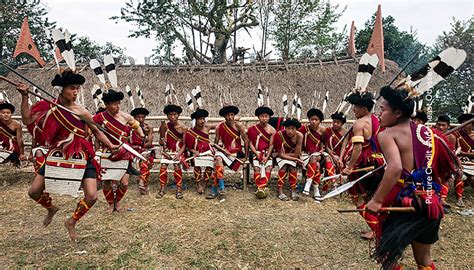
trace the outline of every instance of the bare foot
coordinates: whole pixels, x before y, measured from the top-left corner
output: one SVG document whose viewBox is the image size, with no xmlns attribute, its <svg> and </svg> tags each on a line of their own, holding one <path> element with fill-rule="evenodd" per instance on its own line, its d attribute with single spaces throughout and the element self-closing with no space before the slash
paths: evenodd
<svg viewBox="0 0 474 270">
<path fill-rule="evenodd" d="M 124 211 L 124 208 L 122 208 L 120 202 L 117 202 L 115 207 L 115 211 L 119 212 L 119 213 Z"/>
<path fill-rule="evenodd" d="M 197 190 L 198 194 L 203 194 L 204 192 L 204 188 L 201 182 L 198 182 L 197 186 Z"/>
<path fill-rule="evenodd" d="M 365 239 L 369 240 L 374 238 L 374 232 L 372 231 L 368 231 L 368 232 L 361 234 L 361 236 L 364 240 Z"/>
<path fill-rule="evenodd" d="M 110 215 L 111 214 L 113 213 L 115 209 L 114 204 L 109 204 L 109 208 L 108 206 L 107 211 Z"/>
<path fill-rule="evenodd" d="M 58 207 L 54 206 L 52 206 L 52 207 L 48 209 L 48 212 L 43 221 L 44 228 L 45 227 L 47 227 L 51 222 L 55 214 L 56 214 L 59 209 Z"/>
<path fill-rule="evenodd" d="M 75 227 L 76 222 L 74 219 L 70 218 L 67 220 L 66 220 L 64 224 L 66 228 L 68 231 L 69 236 L 72 241 L 77 242 L 78 240 L 78 236 L 77 231 Z"/>
</svg>

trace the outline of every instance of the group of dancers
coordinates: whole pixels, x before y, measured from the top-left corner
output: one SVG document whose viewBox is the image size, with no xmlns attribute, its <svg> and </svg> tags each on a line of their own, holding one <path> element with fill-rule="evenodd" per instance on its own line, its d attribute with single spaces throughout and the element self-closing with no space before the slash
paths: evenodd
<svg viewBox="0 0 474 270">
<path fill-rule="evenodd" d="M 301 124 L 301 102 L 296 100 L 296 116 L 276 117 L 269 104 L 265 105 L 260 90 L 257 97 L 258 105 L 254 112 L 259 122 L 247 127 L 238 118 L 239 108 L 228 102 L 222 104 L 218 114 L 225 119 L 217 124 L 205 121 L 209 114 L 202 105 L 202 92 L 195 88 L 186 101 L 193 111 L 191 127 L 186 126 L 179 118 L 184 109 L 173 102 L 168 91 L 163 112 L 169 119 L 158 128 L 159 144 L 154 143 L 153 127 L 146 121 L 149 111 L 143 106 L 133 109 L 130 114 L 121 110 L 120 104 L 126 95 L 113 86 L 100 95 L 103 106 L 93 115 L 76 101 L 86 78 L 72 69 L 63 69 L 53 78 L 51 85 L 60 94 L 52 100 L 45 99 L 30 106 L 28 97 L 32 92 L 27 84 L 16 83 L 16 88 L 21 94 L 21 121 L 32 135 L 35 177 L 27 194 L 48 211 L 42 223 L 47 227 L 58 210 L 49 194 L 61 181 L 78 182 L 84 194 L 71 217 L 64 222 L 71 240 L 77 240 L 78 236 L 75 226 L 78 220 L 87 213 L 97 200 L 97 184 L 99 179 L 110 212 L 122 210 L 121 202 L 128 189 L 130 174 L 139 174 L 139 189 L 141 194 L 148 195 L 150 171 L 154 163 L 159 163 L 159 188 L 156 198 L 165 197 L 168 178 L 168 166 L 172 170 L 176 188 L 175 198 L 180 199 L 184 197 L 182 185 L 183 170 L 193 169 L 197 192 L 209 199 L 225 199 L 225 168 L 237 171 L 248 163 L 252 167 L 256 199 L 266 199 L 272 168 L 278 167 L 277 196 L 281 201 L 297 200 L 301 197 L 297 188 L 300 169 L 304 195 L 311 195 L 316 202 L 322 202 L 324 193 L 351 183 L 348 193 L 371 230 L 364 237 L 378 239 L 374 255 L 384 268 L 400 269 L 398 262 L 406 246 L 411 245 L 419 269 L 435 269 L 430 253 L 430 246 L 437 241 L 439 226 L 447 203 L 448 183 L 454 179 L 458 206 L 462 206 L 463 183 L 473 183 L 472 164 L 474 139 L 471 102 L 458 119 L 461 127 L 449 130 L 449 117 L 440 116 L 434 128 L 426 127 L 427 115 L 420 111 L 416 112 L 418 99 L 428 87 L 425 78 L 430 77 L 429 87 L 433 86 L 433 77 L 439 76 L 441 81 L 463 62 L 452 62 L 451 54 L 463 56 L 464 51 L 449 48 L 420 71 L 407 77 L 395 86 L 386 86 L 381 89 L 378 97 L 366 89 L 377 62 L 369 60 L 377 55 L 363 55 L 360 62 L 355 88 L 348 93 L 331 116 L 333 126 L 324 128 L 321 123 L 325 118 L 322 109 L 310 108 L 306 113 L 308 124 Z M 26 159 L 22 138 L 21 124 L 10 117 L 16 110 L 10 102 L 0 103 L 1 118 L 0 135 L 5 160 L 16 162 Z M 349 129 L 343 128 L 350 107 L 356 119 Z M 289 197 L 283 190 L 287 178 L 290 186 Z M 94 71 L 103 81 L 101 70 L 94 64 Z M 385 210 L 394 206 L 402 207 L 405 211 Z M 373 113 L 376 103 L 379 111 L 378 117 Z M 214 141 L 209 136 L 211 130 L 215 130 Z M 132 165 L 139 160 L 137 169 Z"/>
</svg>

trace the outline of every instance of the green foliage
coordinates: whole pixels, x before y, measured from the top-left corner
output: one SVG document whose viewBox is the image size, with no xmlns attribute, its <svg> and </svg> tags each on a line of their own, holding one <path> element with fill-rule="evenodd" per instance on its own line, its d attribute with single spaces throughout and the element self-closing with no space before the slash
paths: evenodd
<svg viewBox="0 0 474 270">
<path fill-rule="evenodd" d="M 415 32 L 412 31 L 408 32 L 399 30 L 395 24 L 395 20 L 392 16 L 382 17 L 384 40 L 384 44 L 385 58 L 396 62 L 401 67 L 405 66 L 406 63 L 410 61 L 415 54 L 423 45 L 419 42 Z M 376 14 L 374 14 L 371 19 L 366 22 L 364 28 L 356 32 L 355 40 L 356 49 L 361 53 L 365 53 L 370 41 L 374 27 Z M 429 58 L 429 48 L 424 48 L 407 68 L 405 72 L 409 74 L 419 69 L 426 63 Z"/>
<path fill-rule="evenodd" d="M 126 61 L 126 57 L 124 53 L 124 48 L 117 46 L 110 42 L 108 42 L 104 45 L 101 45 L 92 40 L 88 36 L 79 37 L 72 35 L 72 41 L 76 62 L 81 63 L 88 64 L 90 59 L 97 58 L 101 63 L 105 54 L 112 54 L 115 58 L 117 63 L 123 63 Z"/>
<path fill-rule="evenodd" d="M 341 33 L 337 33 L 335 24 L 343 13 L 345 8 L 339 12 L 339 5 L 332 5 L 328 0 L 308 1 L 280 1 L 274 5 L 273 12 L 274 18 L 270 31 L 275 46 L 279 52 L 282 59 L 286 60 L 298 58 L 312 58 L 327 55 L 334 55 L 339 54 L 344 51 L 345 30 Z"/>
<path fill-rule="evenodd" d="M 154 37 L 159 43 L 155 51 L 154 62 L 160 62 L 166 64 L 174 64 L 178 61 L 173 54 L 174 48 L 182 48 L 185 62 L 214 63 L 223 63 L 227 61 L 226 51 L 233 33 L 241 29 L 247 30 L 258 25 L 255 5 L 251 2 L 234 1 L 229 4 L 227 0 L 205 1 L 190 0 L 186 1 L 143 1 L 135 2 L 131 0 L 122 7 L 120 16 L 114 16 L 110 19 L 117 21 L 122 20 L 136 25 L 135 29 L 130 33 L 129 37 Z"/>
<path fill-rule="evenodd" d="M 447 114 L 454 119 L 463 112 L 463 108 L 466 104 L 468 96 L 473 93 L 474 85 L 473 71 L 474 66 L 473 51 L 472 45 L 474 41 L 473 35 L 474 31 L 472 18 L 466 21 L 457 20 L 453 18 L 453 22 L 451 24 L 451 28 L 448 32 L 444 31 L 437 39 L 436 43 L 433 47 L 433 53 L 434 55 L 449 47 L 454 47 L 458 49 L 462 49 L 466 51 L 467 57 L 464 63 L 452 74 L 444 81 L 435 86 L 433 90 L 434 96 L 432 106 L 434 118 L 442 114 Z"/>
</svg>

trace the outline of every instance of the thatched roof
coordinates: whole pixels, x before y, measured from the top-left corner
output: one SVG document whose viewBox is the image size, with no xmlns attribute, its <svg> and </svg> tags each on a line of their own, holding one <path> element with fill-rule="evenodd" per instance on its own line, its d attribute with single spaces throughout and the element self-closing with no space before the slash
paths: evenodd
<svg viewBox="0 0 474 270">
<path fill-rule="evenodd" d="M 257 86 L 260 81 L 263 88 L 268 87 L 270 91 L 270 102 L 277 115 L 282 115 L 282 105 L 281 98 L 284 93 L 288 94 L 290 103 L 295 90 L 302 99 L 304 115 L 309 108 L 314 90 L 321 91 L 322 99 L 326 90 L 330 90 L 330 99 L 326 113 L 333 112 L 344 94 L 353 88 L 357 72 L 358 62 L 353 59 L 340 59 L 336 61 L 285 63 L 253 65 L 254 64 L 211 67 L 207 66 L 195 67 L 186 66 L 174 67 L 152 66 L 119 66 L 117 70 L 119 86 L 123 92 L 127 83 L 133 90 L 138 84 L 143 91 L 146 104 L 152 115 L 161 115 L 164 104 L 164 92 L 166 84 L 172 83 L 177 92 L 180 105 L 184 107 L 185 96 L 196 86 L 200 85 L 203 92 L 204 107 L 210 111 L 210 116 L 217 116 L 220 105 L 218 94 L 218 86 L 223 88 L 226 93 L 231 90 L 233 103 L 241 109 L 241 116 L 252 116 L 257 105 L 256 98 Z M 44 88 L 51 91 L 50 82 L 56 72 L 54 68 L 49 70 L 37 68 L 17 68 L 20 72 Z M 386 60 L 386 73 L 383 73 L 377 69 L 369 85 L 368 90 L 373 92 L 389 82 L 399 71 L 398 65 L 392 61 Z M 84 94 L 87 106 L 91 112 L 95 111 L 90 90 L 94 84 L 99 84 L 98 80 L 90 68 L 86 67 L 82 72 L 87 80 L 84 86 Z M 21 99 L 18 92 L 10 85 L 0 81 L 0 89 L 6 90 L 11 101 L 18 107 Z M 125 98 L 122 108 L 127 111 L 131 109 L 129 101 Z M 20 80 L 15 74 L 11 73 L 7 76 L 12 79 Z M 138 105 L 138 100 L 134 92 L 135 102 Z M 191 114 L 185 109 L 183 115 Z M 322 106 L 321 100 L 318 107 Z"/>
</svg>

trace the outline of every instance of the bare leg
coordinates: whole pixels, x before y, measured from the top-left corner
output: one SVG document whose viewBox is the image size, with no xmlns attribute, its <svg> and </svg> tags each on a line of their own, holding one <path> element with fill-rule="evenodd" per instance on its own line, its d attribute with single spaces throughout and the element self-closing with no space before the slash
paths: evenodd
<svg viewBox="0 0 474 270">
<path fill-rule="evenodd" d="M 114 210 L 115 209 L 114 202 L 115 198 L 114 196 L 114 192 L 112 186 L 112 180 L 108 180 L 106 181 L 102 181 L 102 189 L 107 202 L 109 205 L 107 209 L 107 212 L 111 214 Z"/>
<path fill-rule="evenodd" d="M 47 209 L 48 212 L 43 220 L 43 224 L 45 227 L 48 226 L 59 209 L 59 208 L 55 206 L 51 203 L 51 199 L 47 193 L 44 193 L 45 185 L 44 176 L 37 174 L 34 179 L 32 184 L 28 192 L 29 197 L 37 202 Z"/>
<path fill-rule="evenodd" d="M 117 199 L 115 211 L 122 212 L 123 210 L 122 206 L 121 208 L 121 203 L 120 203 L 126 192 L 128 188 L 129 178 L 130 178 L 130 174 L 125 174 L 122 178 L 119 183 L 119 186 L 117 192 Z"/>
<path fill-rule="evenodd" d="M 418 242 L 415 241 L 411 244 L 415 260 L 418 266 L 428 266 L 432 265 L 433 262 L 430 257 L 430 253 L 431 245 L 427 244 L 422 244 Z"/>
<path fill-rule="evenodd" d="M 92 178 L 86 178 L 82 180 L 83 184 L 83 188 L 85 196 L 83 200 L 78 204 L 78 207 L 74 213 L 70 218 L 66 220 L 64 224 L 68 232 L 69 236 L 72 241 L 78 241 L 78 234 L 75 226 L 78 220 L 94 205 L 97 200 L 97 184 L 96 179 Z"/>
</svg>

